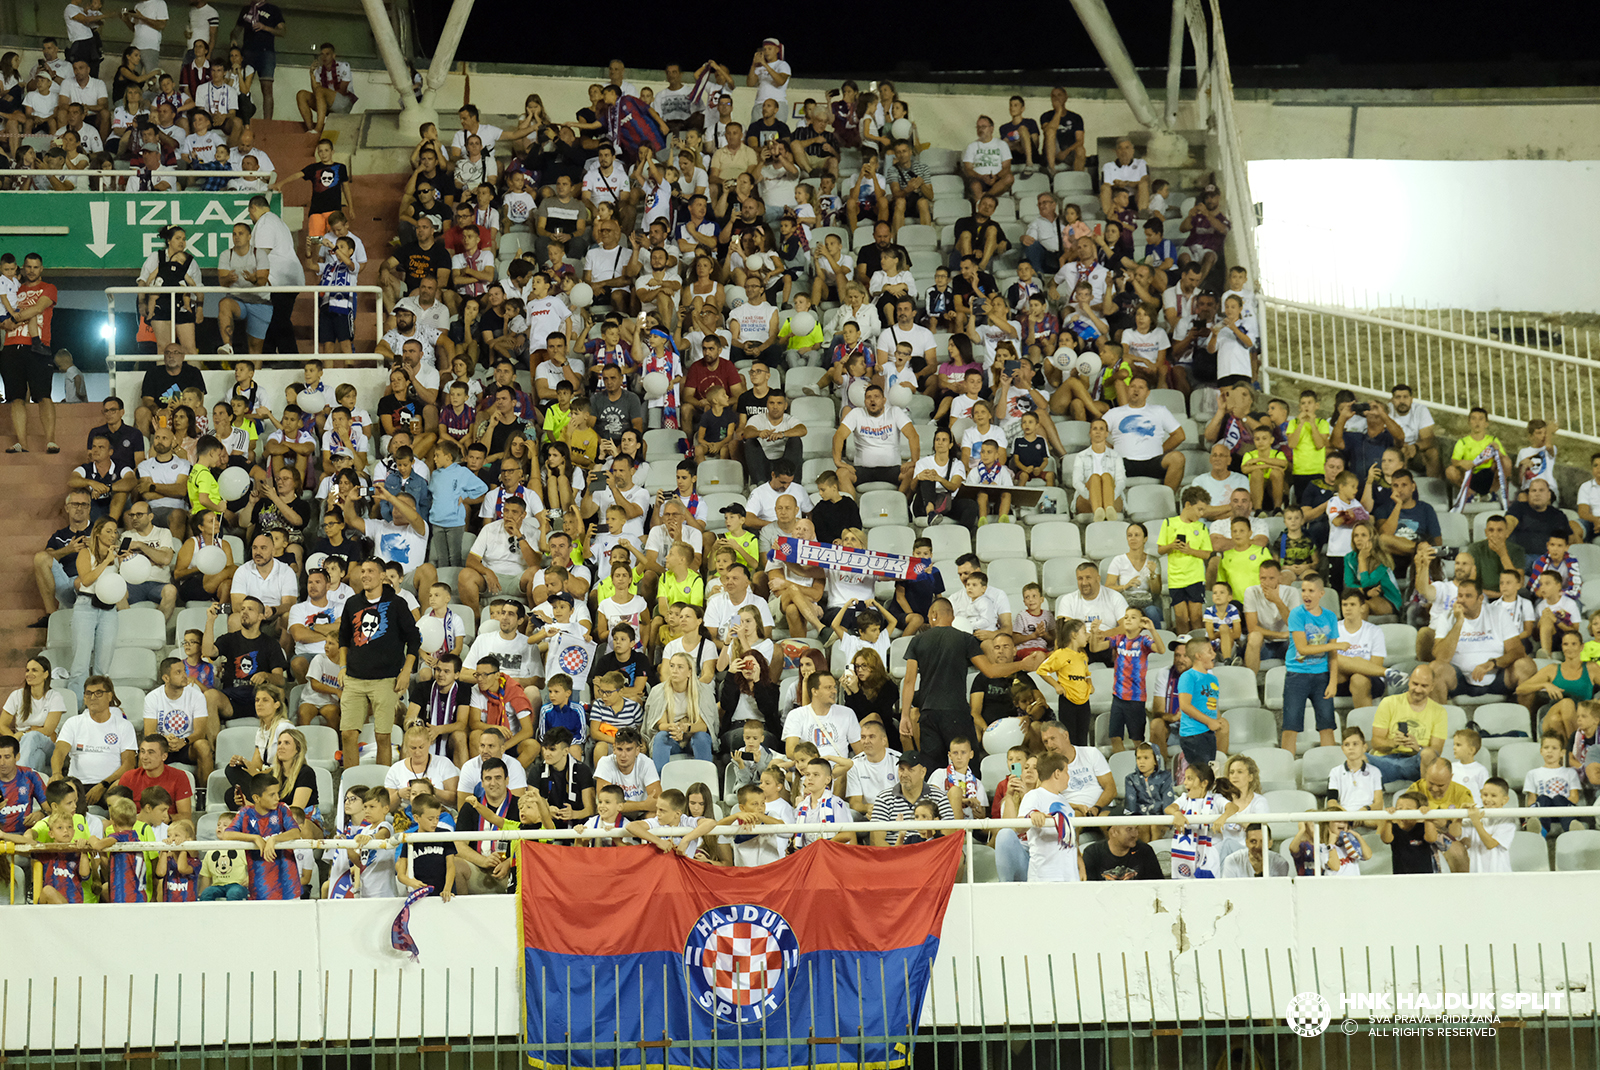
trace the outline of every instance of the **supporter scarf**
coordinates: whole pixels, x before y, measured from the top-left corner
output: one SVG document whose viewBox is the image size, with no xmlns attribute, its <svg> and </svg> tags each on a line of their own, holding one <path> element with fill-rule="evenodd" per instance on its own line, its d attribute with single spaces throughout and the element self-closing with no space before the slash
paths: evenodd
<svg viewBox="0 0 1600 1070">
<path fill-rule="evenodd" d="M 721 95 L 717 92 L 719 84 L 715 82 L 715 76 L 709 60 L 701 69 L 697 75 L 692 87 L 688 98 L 692 107 L 704 103 L 709 109 L 714 109 L 717 99 Z"/>
<path fill-rule="evenodd" d="M 1064 847 L 1071 845 L 1071 821 L 1072 811 L 1069 805 L 1061 802 L 1056 802 L 1051 804 L 1048 812 L 1052 815 L 1060 844 Z"/>
<path fill-rule="evenodd" d="M 498 520 L 502 519 L 503 506 L 508 497 L 526 503 L 523 493 L 524 486 L 520 484 L 517 489 L 508 495 L 502 487 L 496 497 L 494 512 L 494 519 Z"/>
<path fill-rule="evenodd" d="M 394 950 L 407 953 L 413 961 L 419 960 L 419 949 L 410 932 L 409 923 L 412 907 L 435 892 L 431 885 L 414 890 L 406 897 L 391 926 L 391 944 Z"/>
<path fill-rule="evenodd" d="M 503 819 L 509 814 L 510 806 L 513 796 L 508 792 L 500 804 L 492 806 L 488 803 L 480 781 L 474 793 L 476 797 L 493 811 L 494 817 Z M 500 841 L 488 840 L 476 841 L 475 848 L 480 854 L 489 855 L 494 854 L 499 848 Z M 484 822 L 482 827 L 490 829 L 497 829 L 499 824 Z"/>
<path fill-rule="evenodd" d="M 835 808 L 827 804 L 834 797 L 826 791 L 823 796 L 813 802 L 809 795 L 802 797 L 796 808 L 796 824 L 816 823 L 810 820 L 810 815 L 816 813 L 820 815 L 820 823 L 825 825 L 836 823 L 837 819 Z M 796 849 L 806 846 L 808 834 L 802 833 L 794 836 L 794 845 Z"/>
<path fill-rule="evenodd" d="M 667 346 L 658 353 L 652 346 L 647 345 L 643 373 L 659 372 L 667 376 L 670 382 L 673 377 L 675 361 L 681 361 L 669 334 L 656 327 L 648 332 L 663 339 Z M 663 428 L 680 429 L 678 386 L 673 383 L 661 398 Z"/>
<path fill-rule="evenodd" d="M 1482 452 L 1467 465 L 1467 477 L 1463 479 L 1456 501 L 1450 511 L 1461 513 L 1471 496 L 1470 475 L 1483 462 L 1490 461 L 1498 468 L 1502 459 L 1502 455 L 1498 447 L 1492 441 Z M 1498 475 L 1496 480 L 1502 512 L 1508 507 L 1506 480 Z"/>
<path fill-rule="evenodd" d="M 425 723 L 431 727 L 451 723 L 456 706 L 466 704 L 459 701 L 457 695 L 461 688 L 460 683 L 453 683 L 447 691 L 442 691 L 437 683 L 433 683 L 430 689 Z M 442 756 L 447 754 L 445 747 L 449 741 L 442 736 L 433 743 L 433 752 Z M 447 626 L 447 647 L 451 643 L 448 624 Z"/>
<path fill-rule="evenodd" d="M 337 70 L 337 62 L 332 64 L 320 65 L 316 68 L 315 75 L 320 86 L 327 89 L 336 90 L 338 85 Z"/>
<path fill-rule="evenodd" d="M 1205 878 L 1215 876 L 1209 869 L 1201 868 L 1212 841 L 1209 822 L 1192 817 L 1182 832 L 1175 832 L 1171 853 L 1173 877 Z M 1216 810 L 1215 797 L 1208 794 L 1204 798 L 1189 800 L 1206 810 Z"/>
<path fill-rule="evenodd" d="M 355 874 L 354 869 L 347 869 L 336 879 L 329 891 L 328 899 L 354 899 L 357 895 L 354 884 Z"/>
<path fill-rule="evenodd" d="M 1586 764 L 1588 750 L 1600 744 L 1600 737 L 1596 741 L 1590 742 L 1581 729 L 1575 732 L 1572 753 L 1577 758 L 1580 768 Z"/>
<path fill-rule="evenodd" d="M 775 540 L 771 552 L 772 560 L 801 565 L 819 566 L 848 574 L 869 575 L 892 580 L 916 580 L 928 575 L 933 569 L 931 559 L 854 548 L 785 536 Z"/>
<path fill-rule="evenodd" d="M 992 465 L 985 464 L 981 462 L 976 466 L 979 477 L 978 482 L 985 484 L 992 484 L 1003 467 L 1001 463 L 997 462 Z"/>
<path fill-rule="evenodd" d="M 964 798 L 977 798 L 976 783 L 970 770 L 964 773 L 959 773 L 954 770 L 953 765 L 947 765 L 945 771 L 944 786 L 946 790 L 959 784 L 963 787 Z"/>
</svg>

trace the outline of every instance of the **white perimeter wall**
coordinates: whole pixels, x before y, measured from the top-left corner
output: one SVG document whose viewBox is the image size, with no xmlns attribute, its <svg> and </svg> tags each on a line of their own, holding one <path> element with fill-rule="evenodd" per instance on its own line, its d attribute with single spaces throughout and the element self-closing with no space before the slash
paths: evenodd
<svg viewBox="0 0 1600 1070">
<path fill-rule="evenodd" d="M 1534 993 L 1581 985 L 1576 1013 L 1587 1015 L 1593 1006 L 1589 929 L 1552 905 L 1584 902 L 1595 884 L 1593 874 L 1565 873 L 1295 881 L 1204 881 L 1086 885 L 983 885 L 955 887 L 925 1018 L 978 1024 L 1186 1018 L 1207 1015 L 1276 1016 L 1294 992 L 1318 989 L 1338 1010 L 1341 991 L 1455 993 L 1492 991 Z M 502 896 L 423 901 L 411 924 L 423 957 L 416 965 L 389 948 L 389 928 L 399 901 L 8 908 L 0 911 L 7 935 L 0 999 L 8 1048 L 101 1044 L 102 1027 L 113 1046 L 171 1045 L 194 1042 L 205 1041 L 441 1035 L 513 1035 L 519 1030 L 518 947 L 514 899 Z"/>
<path fill-rule="evenodd" d="M 1453 161 L 1330 159 L 1256 160 L 1248 164 L 1251 193 L 1263 212 L 1257 232 L 1262 274 L 1269 292 L 1283 298 L 1364 305 L 1385 295 L 1405 296 L 1409 301 L 1479 310 L 1600 311 L 1600 277 L 1582 266 L 1590 251 L 1600 247 L 1600 165 L 1592 161 L 1485 160 Z"/>
</svg>

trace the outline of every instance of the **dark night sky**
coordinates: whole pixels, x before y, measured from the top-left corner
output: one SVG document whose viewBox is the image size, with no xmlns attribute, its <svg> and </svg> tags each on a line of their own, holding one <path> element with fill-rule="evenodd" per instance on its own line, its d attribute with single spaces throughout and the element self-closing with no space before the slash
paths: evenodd
<svg viewBox="0 0 1600 1070">
<path fill-rule="evenodd" d="M 1005 21 L 978 16 L 964 33 L 943 12 L 995 10 L 978 6 L 914 5 L 914 9 L 940 14 L 915 20 L 890 17 L 894 29 L 887 35 L 865 31 L 866 18 L 840 19 L 850 6 L 802 6 L 810 15 L 799 29 L 784 29 L 793 18 L 776 16 L 770 29 L 748 16 L 707 19 L 702 5 L 681 5 L 689 17 L 673 23 L 660 16 L 673 5 L 623 3 L 610 8 L 604 20 L 583 4 L 527 4 L 480 0 L 471 17 L 459 58 L 490 62 L 545 63 L 599 67 L 617 53 L 634 69 L 657 69 L 671 58 L 691 69 L 712 56 L 741 73 L 760 39 L 772 31 L 784 39 L 797 76 L 916 77 L 952 72 L 1045 72 L 1102 66 L 1068 2 L 999 8 Z M 1499 85 L 1594 85 L 1600 78 L 1594 45 L 1600 22 L 1594 3 L 1541 5 L 1525 16 L 1509 6 L 1469 0 L 1446 4 L 1399 0 L 1350 0 L 1341 4 L 1229 0 L 1223 8 L 1236 82 L 1241 85 L 1400 87 Z M 1109 6 L 1137 66 L 1164 69 L 1170 8 L 1169 0 L 1111 0 Z M 434 41 L 450 0 L 416 0 L 423 41 Z M 602 29 L 624 11 L 637 28 L 627 34 L 633 43 L 619 47 Z M 1111 84 L 1103 72 L 1082 71 L 1069 80 L 1078 85 Z M 1022 12 L 1059 11 L 1050 31 L 1042 20 Z M 1146 72 L 1147 84 L 1161 83 L 1161 72 Z M 963 78 L 954 73 L 939 80 L 1035 80 Z"/>
</svg>

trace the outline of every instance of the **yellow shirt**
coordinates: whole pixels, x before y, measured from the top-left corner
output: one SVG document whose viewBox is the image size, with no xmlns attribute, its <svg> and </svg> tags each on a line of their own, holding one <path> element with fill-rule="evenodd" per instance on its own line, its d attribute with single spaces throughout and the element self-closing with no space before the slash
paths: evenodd
<svg viewBox="0 0 1600 1070">
<path fill-rule="evenodd" d="M 683 602 L 701 607 L 705 604 L 704 583 L 700 576 L 693 572 L 688 572 L 682 584 L 668 571 L 663 574 L 658 582 L 658 596 L 666 599 L 669 605 L 679 602 Z"/>
<path fill-rule="evenodd" d="M 1203 520 L 1187 522 L 1178 517 L 1170 517 L 1163 521 L 1158 538 L 1158 545 L 1169 545 L 1175 542 L 1178 535 L 1183 535 L 1190 547 L 1209 553 L 1212 548 L 1209 529 Z M 1187 554 L 1173 553 L 1167 557 L 1168 588 L 1180 588 L 1205 582 L 1205 561 Z"/>
<path fill-rule="evenodd" d="M 1281 451 L 1270 449 L 1265 451 L 1251 450 L 1244 452 L 1241 457 L 1241 470 L 1254 461 L 1265 459 L 1280 461 L 1286 461 L 1285 456 Z M 1270 471 L 1265 474 L 1270 479 Z"/>
<path fill-rule="evenodd" d="M 1246 590 L 1259 584 L 1259 574 L 1262 564 L 1272 556 L 1268 548 L 1252 544 L 1242 550 L 1230 550 L 1222 553 L 1217 576 L 1229 584 L 1237 598 L 1242 601 Z"/>
<path fill-rule="evenodd" d="M 738 545 L 748 557 L 759 565 L 764 556 L 760 551 L 758 537 L 755 533 L 746 531 L 736 535 L 729 533 L 722 537 Z"/>
<path fill-rule="evenodd" d="M 1302 421 L 1297 418 L 1288 421 L 1287 438 L 1293 457 L 1292 471 L 1297 475 L 1319 475 L 1323 471 L 1327 445 L 1322 448 L 1316 447 L 1310 432 L 1312 426 L 1324 436 L 1325 443 L 1331 432 L 1331 426 L 1327 420 Z"/>
<path fill-rule="evenodd" d="M 196 463 L 191 469 L 187 482 L 187 490 L 192 512 L 199 512 L 203 507 L 200 495 L 204 494 L 214 501 L 224 504 L 217 480 L 211 470 Z"/>
<path fill-rule="evenodd" d="M 1063 695 L 1068 701 L 1079 704 L 1086 703 L 1092 691 L 1089 675 L 1087 653 L 1083 650 L 1074 651 L 1064 648 L 1058 648 L 1052 652 L 1038 670 L 1040 674 L 1058 676 L 1063 690 Z"/>
<path fill-rule="evenodd" d="M 1506 448 L 1494 435 L 1486 435 L 1482 438 L 1472 438 L 1469 434 L 1457 440 L 1452 452 L 1452 460 L 1469 462 L 1476 458 L 1490 445 L 1496 446 L 1502 456 L 1506 456 Z M 1493 462 L 1486 460 L 1474 466 L 1474 471 L 1488 468 Z"/>
</svg>

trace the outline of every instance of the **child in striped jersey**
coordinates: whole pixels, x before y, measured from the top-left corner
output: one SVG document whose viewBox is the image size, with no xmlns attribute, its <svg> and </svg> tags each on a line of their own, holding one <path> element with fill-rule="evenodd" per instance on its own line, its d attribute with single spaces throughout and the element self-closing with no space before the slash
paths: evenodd
<svg viewBox="0 0 1600 1070">
<path fill-rule="evenodd" d="M 158 900 L 164 902 L 197 902 L 200 880 L 199 876 L 198 855 L 192 852 L 160 852 L 155 867 Z M 187 818 L 178 818 L 168 826 L 167 843 L 176 845 L 192 841 L 197 837 L 194 822 Z"/>
</svg>

